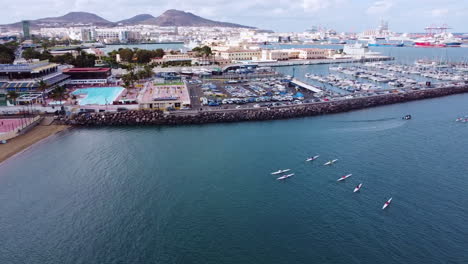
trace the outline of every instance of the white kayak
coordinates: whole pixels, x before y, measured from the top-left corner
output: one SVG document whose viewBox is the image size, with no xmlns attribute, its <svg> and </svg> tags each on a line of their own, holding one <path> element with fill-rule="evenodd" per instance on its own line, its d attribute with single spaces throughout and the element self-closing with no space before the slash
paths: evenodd
<svg viewBox="0 0 468 264">
<path fill-rule="evenodd" d="M 335 163 L 337 160 L 338 162 L 338 159 L 334 159 L 334 160 L 329 161 L 324 164 L 326 166 L 327 165 L 331 165 Z"/>
<path fill-rule="evenodd" d="M 342 181 L 352 176 L 352 174 L 347 174 L 349 175 L 345 175 L 339 178 L 337 181 Z"/>
<path fill-rule="evenodd" d="M 284 175 L 276 179 L 279 180 L 283 180 L 288 178 L 294 176 L 294 173 L 286 175 Z"/>
<path fill-rule="evenodd" d="M 309 159 L 306 159 L 307 162 L 316 160 L 319 156 L 320 155 L 316 155 L 316 156 L 308 158 Z"/>
<path fill-rule="evenodd" d="M 392 200 L 392 198 L 391 198 L 386 202 L 385 203 L 382 208 L 382 209 L 386 209 L 390 204 Z"/>
<path fill-rule="evenodd" d="M 360 191 L 361 187 L 362 187 L 362 183 L 360 183 L 360 184 L 356 186 L 353 192 L 355 193 L 356 192 Z"/>
<path fill-rule="evenodd" d="M 275 175 L 290 171 L 290 169 L 283 169 L 285 170 L 280 170 L 270 173 L 273 175 Z"/>
</svg>

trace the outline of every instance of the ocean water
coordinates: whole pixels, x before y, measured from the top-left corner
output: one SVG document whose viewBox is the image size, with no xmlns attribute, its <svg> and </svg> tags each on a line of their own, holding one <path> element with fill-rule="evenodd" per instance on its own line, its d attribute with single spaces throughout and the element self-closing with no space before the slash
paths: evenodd
<svg viewBox="0 0 468 264">
<path fill-rule="evenodd" d="M 121 48 L 125 48 L 134 49 L 134 48 L 150 50 L 162 49 L 167 50 L 167 49 L 180 50 L 180 49 L 184 50 L 184 44 L 180 43 L 162 43 L 160 44 L 138 44 L 118 45 L 106 45 L 106 47 L 101 49 L 106 53 L 106 54 L 114 50 L 117 50 Z"/>
<path fill-rule="evenodd" d="M 267 263 L 271 264 L 296 263 L 389 263 L 468 263 L 468 206 L 468 124 L 453 122 L 457 116 L 468 114 L 468 95 L 464 94 L 324 116 L 275 121 L 171 127 L 124 127 L 75 129 L 53 136 L 0 165 L 0 263 L 214 263 Z M 296 175 L 284 182 L 278 182 L 269 172 L 290 168 Z M 388 210 L 381 210 L 382 205 L 390 196 L 394 199 Z M 325 161 L 336 158 L 340 160 L 333 166 L 322 166 Z M 320 159 L 310 163 L 304 161 L 307 157 L 320 154 Z M 352 173 L 352 177 L 343 182 L 336 181 L 341 175 Z M 414 119 L 407 121 L 400 120 L 404 114 L 412 114 Z M 360 193 L 352 193 L 358 183 L 364 183 Z"/>
<path fill-rule="evenodd" d="M 420 48 L 409 46 L 403 47 L 369 47 L 370 51 L 379 52 L 383 55 L 394 57 L 396 63 L 413 64 L 415 60 L 423 59 L 426 60 L 433 60 L 443 62 L 457 62 L 468 63 L 468 48 L 464 47 L 460 47 L 456 48 L 452 47 L 448 48 Z M 339 49 L 343 49 L 344 45 L 290 45 L 277 44 L 273 45 L 269 45 L 266 47 L 275 48 L 283 48 L 287 49 L 294 48 L 318 48 Z"/>
</svg>

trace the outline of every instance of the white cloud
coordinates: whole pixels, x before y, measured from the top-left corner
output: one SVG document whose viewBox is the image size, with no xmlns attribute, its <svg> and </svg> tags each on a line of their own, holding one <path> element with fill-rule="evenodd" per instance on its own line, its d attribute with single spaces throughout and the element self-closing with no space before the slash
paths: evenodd
<svg viewBox="0 0 468 264">
<path fill-rule="evenodd" d="M 449 10 L 446 8 L 436 8 L 438 9 L 434 9 L 431 11 L 431 15 L 434 17 L 443 17 L 449 14 Z"/>
<path fill-rule="evenodd" d="M 302 6 L 304 10 L 304 11 L 308 11 L 315 12 L 324 9 L 335 7 L 337 7 L 346 2 L 345 0 L 303 0 Z"/>
<path fill-rule="evenodd" d="M 367 14 L 372 15 L 379 14 L 383 14 L 389 11 L 394 5 L 393 1 L 389 0 L 380 0 L 375 2 L 366 10 L 366 12 Z"/>
</svg>

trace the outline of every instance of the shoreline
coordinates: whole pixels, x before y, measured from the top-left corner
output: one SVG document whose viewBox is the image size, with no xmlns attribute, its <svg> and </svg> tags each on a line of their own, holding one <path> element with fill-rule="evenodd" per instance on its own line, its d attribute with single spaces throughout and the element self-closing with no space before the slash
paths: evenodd
<svg viewBox="0 0 468 264">
<path fill-rule="evenodd" d="M 12 157 L 26 150 L 37 143 L 51 136 L 66 130 L 71 127 L 67 125 L 38 125 L 26 133 L 18 136 L 10 140 L 5 144 L 0 144 L 0 165 Z"/>
<path fill-rule="evenodd" d="M 406 102 L 440 97 L 463 93 L 468 93 L 468 83 L 462 86 L 458 86 L 420 90 L 415 90 L 404 93 L 397 93 L 356 98 L 325 102 L 268 108 L 232 109 L 226 109 L 202 111 L 196 111 L 173 112 L 168 114 L 158 110 L 134 110 L 123 112 L 81 114 L 65 122 L 66 124 L 74 126 L 127 126 L 150 125 L 183 125 L 217 123 L 225 123 L 253 121 L 275 120 L 338 113 L 386 105 Z"/>
<path fill-rule="evenodd" d="M 380 106 L 441 97 L 464 93 L 468 93 L 468 85 L 458 87 L 446 88 L 436 88 L 428 90 L 416 90 L 411 92 L 391 94 L 349 99 L 338 101 L 323 102 L 291 106 L 277 107 L 269 109 L 261 108 L 256 108 L 237 110 L 233 109 L 225 110 L 193 111 L 179 112 L 167 114 L 157 110 L 137 110 L 125 112 L 109 113 L 95 113 L 84 115 L 80 115 L 61 124 L 53 125 L 38 125 L 26 133 L 9 140 L 7 144 L 0 144 L 0 165 L 7 160 L 31 147 L 44 139 L 73 127 L 110 126 L 168 125 L 181 125 L 242 122 L 251 121 L 262 121 L 287 119 L 346 112 Z"/>
</svg>

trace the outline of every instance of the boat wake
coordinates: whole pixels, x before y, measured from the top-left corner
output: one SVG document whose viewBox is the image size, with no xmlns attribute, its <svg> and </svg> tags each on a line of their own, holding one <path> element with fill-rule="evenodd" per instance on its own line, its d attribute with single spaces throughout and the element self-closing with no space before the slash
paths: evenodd
<svg viewBox="0 0 468 264">
<path fill-rule="evenodd" d="M 385 119 L 367 120 L 345 121 L 348 123 L 363 124 L 361 125 L 357 125 L 349 127 L 336 128 L 332 131 L 339 132 L 371 132 L 382 131 L 386 130 L 393 129 L 403 126 L 406 122 L 398 118 L 387 118 Z"/>
<path fill-rule="evenodd" d="M 397 120 L 399 118 L 382 118 L 380 119 L 375 119 L 359 120 L 351 120 L 337 121 L 335 122 L 346 123 L 361 123 L 376 122 L 380 122 L 393 120 Z"/>
</svg>

